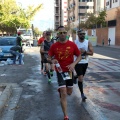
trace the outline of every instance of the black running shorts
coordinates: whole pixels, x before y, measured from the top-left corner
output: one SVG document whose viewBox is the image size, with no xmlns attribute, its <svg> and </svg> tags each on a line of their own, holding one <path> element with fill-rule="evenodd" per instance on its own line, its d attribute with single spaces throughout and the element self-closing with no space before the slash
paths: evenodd
<svg viewBox="0 0 120 120">
<path fill-rule="evenodd" d="M 88 65 L 88 63 L 84 63 L 86 64 L 77 64 L 76 63 L 75 70 L 77 74 L 77 76 L 83 75 L 84 76 L 86 72 Z"/>
<path fill-rule="evenodd" d="M 73 87 L 73 72 L 72 75 L 72 79 L 67 80 L 63 80 L 63 79 L 60 73 L 58 72 L 57 71 L 57 76 L 58 80 L 57 78 L 59 87 L 65 86 L 68 87 Z"/>
</svg>

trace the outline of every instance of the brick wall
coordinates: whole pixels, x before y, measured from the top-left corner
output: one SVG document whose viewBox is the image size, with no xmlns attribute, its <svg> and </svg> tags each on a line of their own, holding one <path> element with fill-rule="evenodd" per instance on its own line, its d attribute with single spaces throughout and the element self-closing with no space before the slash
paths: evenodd
<svg viewBox="0 0 120 120">
<path fill-rule="evenodd" d="M 107 11 L 107 15 L 106 20 L 108 21 L 117 19 L 116 20 L 117 22 L 115 32 L 115 45 L 116 45 L 120 46 L 120 7 L 116 7 L 118 8 L 114 8 Z M 104 38 L 104 44 L 107 45 L 108 45 L 108 29 L 110 28 L 105 27 L 107 28 L 102 28 L 96 29 L 97 43 L 98 45 L 102 45 L 102 41 Z M 88 29 L 88 35 L 92 36 L 91 35 L 92 31 L 91 29 Z"/>
</svg>

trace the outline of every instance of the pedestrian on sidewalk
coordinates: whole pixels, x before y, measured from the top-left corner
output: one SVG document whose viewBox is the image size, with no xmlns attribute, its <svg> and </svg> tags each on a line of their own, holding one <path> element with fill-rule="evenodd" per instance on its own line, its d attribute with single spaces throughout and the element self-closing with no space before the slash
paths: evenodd
<svg viewBox="0 0 120 120">
<path fill-rule="evenodd" d="M 104 38 L 102 41 L 102 45 L 104 46 Z"/>
<path fill-rule="evenodd" d="M 16 64 L 16 59 L 18 55 L 19 62 L 19 65 L 23 64 L 22 63 L 22 58 L 21 47 L 17 45 L 18 46 L 14 46 L 10 48 L 10 52 L 13 56 L 13 64 Z"/>
<path fill-rule="evenodd" d="M 58 33 L 59 41 L 55 43 L 50 47 L 49 54 L 50 59 L 52 59 L 52 62 L 55 64 L 59 63 L 62 69 L 62 73 L 59 73 L 57 69 L 56 69 L 58 84 L 59 87 L 58 90 L 60 96 L 60 100 L 63 113 L 64 113 L 64 120 L 69 120 L 67 110 L 67 95 L 71 95 L 72 94 L 73 84 L 73 73 L 75 65 L 81 60 L 81 55 L 79 50 L 75 44 L 75 43 L 70 41 L 66 39 L 67 33 L 67 31 L 66 31 L 64 26 L 59 26 L 58 29 Z M 66 75 L 66 73 L 69 77 L 70 75 L 70 77 L 64 80 L 63 74 Z M 77 56 L 77 59 L 74 61 L 73 57 L 75 56 L 73 55 Z"/>
<path fill-rule="evenodd" d="M 110 45 L 111 39 L 109 37 L 108 41 L 109 47 Z"/>
<path fill-rule="evenodd" d="M 78 76 L 78 85 L 81 95 L 82 101 L 84 101 L 88 98 L 84 95 L 83 88 L 83 79 L 87 69 L 88 65 L 88 55 L 91 55 L 92 57 L 93 53 L 93 49 L 92 45 L 89 40 L 86 40 L 85 37 L 85 31 L 81 30 L 79 30 L 77 31 L 78 39 L 75 40 L 75 43 L 80 51 L 81 51 L 81 55 L 82 57 L 81 62 L 80 60 L 78 64 L 76 64 L 75 68 L 76 74 L 77 72 L 77 76 L 76 79 Z"/>
</svg>

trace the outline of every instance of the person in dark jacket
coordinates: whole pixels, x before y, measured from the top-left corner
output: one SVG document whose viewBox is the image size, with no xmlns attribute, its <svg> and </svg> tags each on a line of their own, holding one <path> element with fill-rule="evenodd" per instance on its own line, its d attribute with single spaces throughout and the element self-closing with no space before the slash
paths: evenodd
<svg viewBox="0 0 120 120">
<path fill-rule="evenodd" d="M 18 46 L 14 46 L 10 48 L 10 52 L 13 56 L 13 64 L 16 64 L 16 58 L 18 55 L 19 61 L 19 65 L 23 64 L 22 63 L 22 60 L 21 47 L 17 45 Z"/>
<path fill-rule="evenodd" d="M 22 45 L 22 41 L 23 41 L 21 37 L 21 32 L 16 33 L 18 34 L 17 38 L 16 39 L 17 45 L 20 46 L 21 50 L 20 49 L 20 53 L 23 53 Z"/>
</svg>

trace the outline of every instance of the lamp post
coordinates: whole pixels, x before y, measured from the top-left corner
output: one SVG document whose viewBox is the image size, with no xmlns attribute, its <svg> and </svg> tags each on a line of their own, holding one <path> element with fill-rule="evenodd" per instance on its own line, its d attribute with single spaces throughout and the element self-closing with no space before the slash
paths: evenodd
<svg viewBox="0 0 120 120">
<path fill-rule="evenodd" d="M 79 15 L 78 13 L 79 17 L 79 31 L 80 29 L 80 1 L 82 0 L 78 0 L 79 2 L 79 8 L 78 6 L 79 10 Z"/>
</svg>

